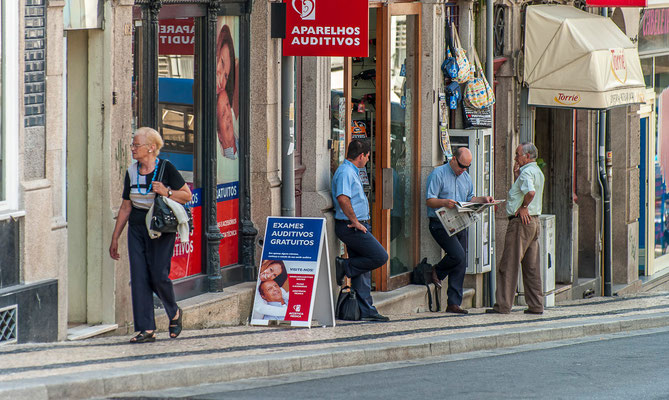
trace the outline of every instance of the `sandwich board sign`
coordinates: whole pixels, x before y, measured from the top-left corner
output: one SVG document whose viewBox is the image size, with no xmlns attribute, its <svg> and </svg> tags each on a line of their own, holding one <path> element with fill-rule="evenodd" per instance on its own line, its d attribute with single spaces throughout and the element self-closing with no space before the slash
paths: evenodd
<svg viewBox="0 0 669 400">
<path fill-rule="evenodd" d="M 297 327 L 311 327 L 313 319 L 321 325 L 334 327 L 335 323 L 330 275 L 329 256 L 326 238 L 325 218 L 268 217 L 266 227 L 262 254 L 254 298 L 254 304 L 251 319 L 251 325 L 269 325 L 270 321 L 281 321 Z"/>
</svg>

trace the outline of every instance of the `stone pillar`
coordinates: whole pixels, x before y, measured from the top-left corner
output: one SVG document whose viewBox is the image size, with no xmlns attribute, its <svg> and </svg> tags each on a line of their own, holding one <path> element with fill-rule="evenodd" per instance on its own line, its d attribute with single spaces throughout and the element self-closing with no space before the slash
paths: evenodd
<svg viewBox="0 0 669 400">
<path fill-rule="evenodd" d="M 420 188 L 420 215 L 416 217 L 420 220 L 420 237 L 425 239 L 420 241 L 420 256 L 428 258 L 428 262 L 433 264 L 439 261 L 442 255 L 441 249 L 433 239 L 428 228 L 427 211 L 425 203 L 426 179 L 435 167 L 443 163 L 444 157 L 440 146 L 438 112 L 438 89 L 444 86 L 444 78 L 440 68 L 445 56 L 445 8 L 442 4 L 422 3 L 422 24 L 421 28 L 422 48 L 422 66 L 421 77 L 422 109 L 420 113 L 421 123 L 421 149 L 420 172 L 421 181 Z"/>
<path fill-rule="evenodd" d="M 107 251 L 121 199 L 126 169 L 132 161 L 129 145 L 132 141 L 133 118 L 132 99 L 133 51 L 132 34 L 134 0 L 119 0 L 113 6 L 111 1 L 106 3 L 105 19 L 114 29 L 107 29 L 106 40 L 110 56 L 108 70 L 105 75 L 110 83 L 106 99 L 110 106 L 107 122 L 109 142 L 105 145 L 108 149 L 107 157 L 108 163 L 107 177 L 102 191 L 105 204 L 109 204 L 102 218 L 102 238 L 100 251 L 105 262 L 103 276 L 105 297 L 108 297 L 102 311 L 102 320 L 107 323 L 117 323 L 120 329 L 131 325 L 133 320 L 130 289 L 128 283 L 130 279 L 128 264 L 127 241 L 123 235 L 119 243 L 120 262 L 114 262 L 108 255 Z"/>
<path fill-rule="evenodd" d="M 610 185 L 612 192 L 612 214 L 613 284 L 631 284 L 638 280 L 638 265 L 639 261 L 638 238 L 639 192 L 640 134 L 640 125 L 637 105 L 612 109 L 609 114 L 611 121 L 610 125 L 611 145 L 613 157 L 613 171 Z"/>
<path fill-rule="evenodd" d="M 280 196 L 280 153 L 281 147 L 280 124 L 280 78 L 281 40 L 270 38 L 270 29 L 271 23 L 269 2 L 255 2 L 251 16 L 251 52 L 250 57 L 253 61 L 250 66 L 251 74 L 250 96 L 251 100 L 250 119 L 250 177 L 251 215 L 253 223 L 259 229 L 258 238 L 262 240 L 267 216 L 279 216 L 281 211 Z M 261 248 L 257 246 L 256 255 L 259 260 Z"/>
</svg>

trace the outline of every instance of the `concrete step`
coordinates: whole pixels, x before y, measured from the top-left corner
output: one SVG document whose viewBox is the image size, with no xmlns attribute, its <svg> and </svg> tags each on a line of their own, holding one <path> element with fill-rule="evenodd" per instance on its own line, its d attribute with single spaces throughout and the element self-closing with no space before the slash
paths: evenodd
<svg viewBox="0 0 669 400">
<path fill-rule="evenodd" d="M 246 324 L 251 314 L 256 283 L 251 281 L 228 287 L 221 293 L 208 293 L 192 297 L 178 302 L 184 313 L 183 322 L 184 329 L 203 329 Z M 167 331 L 169 322 L 166 314 L 161 310 L 156 310 L 156 324 L 159 331 Z"/>
<path fill-rule="evenodd" d="M 427 291 L 424 285 L 408 285 L 388 292 L 374 292 L 373 297 L 376 307 L 382 315 L 429 312 L 429 307 Z M 466 288 L 463 292 L 463 297 L 462 308 L 472 308 L 472 305 L 475 293 L 474 289 Z M 440 292 L 440 310 L 444 310 L 447 305 L 447 287 L 445 281 Z M 430 291 L 432 294 L 433 302 L 436 301 L 434 297 L 434 285 L 430 284 Z"/>
<path fill-rule="evenodd" d="M 180 306 L 184 312 L 183 322 L 184 328 L 189 330 L 213 328 L 247 324 L 252 311 L 255 282 L 247 282 L 226 288 L 220 293 L 209 293 L 193 297 L 179 302 Z M 408 285 L 389 292 L 372 292 L 374 303 L 381 314 L 388 315 L 421 312 L 429 312 L 427 292 L 425 286 L 419 285 Z M 157 329 L 164 332 L 168 330 L 168 318 L 162 310 L 156 310 L 156 319 Z M 464 289 L 462 308 L 472 308 L 475 293 L 474 289 Z M 441 308 L 442 312 L 447 305 L 446 284 L 445 281 L 440 293 Z M 434 299 L 434 285 L 430 285 L 430 289 Z M 339 291 L 335 288 L 335 302 Z M 128 332 L 116 332 L 120 334 L 127 334 Z"/>
</svg>

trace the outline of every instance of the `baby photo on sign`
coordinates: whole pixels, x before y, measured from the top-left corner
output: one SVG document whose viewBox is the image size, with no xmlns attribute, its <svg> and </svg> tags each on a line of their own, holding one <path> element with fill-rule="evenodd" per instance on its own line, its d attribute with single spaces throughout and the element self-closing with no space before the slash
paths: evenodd
<svg viewBox="0 0 669 400">
<path fill-rule="evenodd" d="M 289 295 L 288 288 L 288 275 L 286 267 L 283 261 L 277 260 L 263 260 L 259 272 L 255 297 L 252 319 L 265 320 L 284 320 L 287 311 Z"/>
</svg>

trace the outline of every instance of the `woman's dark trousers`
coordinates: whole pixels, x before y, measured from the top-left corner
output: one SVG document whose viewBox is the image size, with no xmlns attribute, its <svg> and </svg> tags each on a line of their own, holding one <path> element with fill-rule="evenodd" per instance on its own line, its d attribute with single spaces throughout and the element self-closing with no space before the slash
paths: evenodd
<svg viewBox="0 0 669 400">
<path fill-rule="evenodd" d="M 176 235 L 175 233 L 164 233 L 156 239 L 150 239 L 145 225 L 129 225 L 128 242 L 130 265 L 131 289 L 135 331 L 156 330 L 154 310 L 153 293 L 155 293 L 162 302 L 168 316 L 171 320 L 176 315 L 178 307 L 175 298 L 172 282 L 169 277 L 171 262 Z"/>
</svg>

